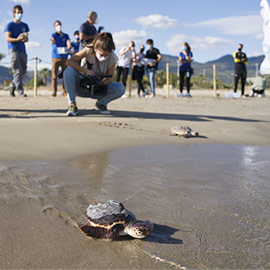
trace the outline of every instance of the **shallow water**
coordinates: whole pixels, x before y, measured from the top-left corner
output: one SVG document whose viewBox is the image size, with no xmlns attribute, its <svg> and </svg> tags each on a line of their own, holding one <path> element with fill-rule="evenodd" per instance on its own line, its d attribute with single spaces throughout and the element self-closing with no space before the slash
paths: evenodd
<svg viewBox="0 0 270 270">
<path fill-rule="evenodd" d="M 88 205 L 110 199 L 120 201 L 140 219 L 148 219 L 155 223 L 155 229 L 146 240 L 120 241 L 122 245 L 112 254 L 107 251 L 109 259 L 116 264 L 127 259 L 121 257 L 122 252 L 128 248 L 132 255 L 135 249 L 156 261 L 164 263 L 164 267 L 211 268 L 270 268 L 270 201 L 269 197 L 270 187 L 270 147 L 222 145 L 175 145 L 171 146 L 154 146 L 129 148 L 87 157 L 74 161 L 53 162 L 47 161 L 6 162 L 0 164 L 0 201 L 9 201 L 13 198 L 34 198 L 39 201 L 43 212 L 57 211 L 66 224 L 73 226 L 84 221 L 83 213 Z M 100 254 L 104 253 L 104 242 L 95 242 L 96 250 L 100 249 Z M 143 260 L 135 265 L 139 268 L 146 268 Z M 91 248 L 93 243 L 87 243 L 81 248 Z"/>
</svg>

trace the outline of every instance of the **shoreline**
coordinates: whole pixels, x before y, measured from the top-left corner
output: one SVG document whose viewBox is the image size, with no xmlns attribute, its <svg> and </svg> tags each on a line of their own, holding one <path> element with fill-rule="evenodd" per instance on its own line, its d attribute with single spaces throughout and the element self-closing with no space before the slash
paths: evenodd
<svg viewBox="0 0 270 270">
<path fill-rule="evenodd" d="M 270 97 L 263 98 L 229 99 L 222 97 L 215 98 L 211 96 L 212 91 L 202 92 L 194 90 L 191 98 L 165 98 L 160 95 L 155 98 L 121 98 L 109 104 L 109 108 L 112 112 L 111 116 L 100 115 L 94 108 L 95 100 L 79 98 L 77 100 L 80 116 L 76 117 L 66 117 L 67 100 L 63 97 L 48 98 L 49 91 L 45 92 L 46 95 L 36 97 L 30 96 L 34 93 L 27 90 L 28 98 L 12 98 L 8 96 L 0 96 L 0 123 L 1 135 L 0 142 L 1 148 L 0 160 L 43 159 L 65 159 L 87 154 L 95 153 L 133 146 L 163 144 L 188 144 L 192 143 L 254 145 L 270 145 L 270 139 L 267 134 L 270 134 L 269 115 Z M 170 128 L 178 125 L 185 125 L 200 133 L 198 137 L 185 139 L 181 137 L 171 136 Z M 159 90 L 163 95 L 165 91 Z"/>
<path fill-rule="evenodd" d="M 88 269 L 92 268 L 115 269 L 192 269 L 217 267 L 238 268 L 241 263 L 248 268 L 267 267 L 268 253 L 260 246 L 262 237 L 267 238 L 268 200 L 269 153 L 267 148 L 270 144 L 269 106 L 270 98 L 258 99 L 237 99 L 215 98 L 195 92 L 192 98 L 165 98 L 161 95 L 151 99 L 123 98 L 109 104 L 112 116 L 100 115 L 94 108 L 95 100 L 78 98 L 79 117 L 66 117 L 67 100 L 63 97 L 51 98 L 46 95 L 34 98 L 31 91 L 28 98 L 14 98 L 0 95 L 0 172 L 1 176 L 0 187 L 0 268 L 7 269 Z M 84 212 L 88 205 L 112 199 L 120 201 L 129 198 L 124 205 L 142 220 L 150 219 L 157 227 L 146 240 L 123 239 L 113 242 L 96 241 L 88 238 L 79 231 L 78 225 L 84 222 Z M 190 138 L 171 136 L 170 128 L 179 125 L 185 125 L 200 133 L 198 137 Z M 248 223 L 252 226 L 248 232 L 253 247 L 242 245 L 246 239 L 244 231 Z M 257 258 L 253 252 L 259 248 L 264 252 Z M 257 164 L 262 167 L 257 171 L 251 164 Z M 230 250 L 232 241 L 237 252 Z M 261 224 L 265 224 L 265 231 L 261 231 Z M 249 147 L 244 145 L 254 145 L 263 147 Z M 265 198 L 261 205 L 261 198 Z"/>
</svg>

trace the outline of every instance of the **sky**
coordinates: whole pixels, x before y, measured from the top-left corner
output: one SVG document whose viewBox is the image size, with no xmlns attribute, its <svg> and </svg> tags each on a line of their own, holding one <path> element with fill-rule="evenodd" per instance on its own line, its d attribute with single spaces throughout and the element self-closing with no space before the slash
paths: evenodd
<svg viewBox="0 0 270 270">
<path fill-rule="evenodd" d="M 36 56 L 40 58 L 39 68 L 50 67 L 51 59 L 51 51 L 50 36 L 55 30 L 53 26 L 54 21 L 58 19 L 62 22 L 62 31 L 68 34 L 73 41 L 73 34 L 87 18 L 88 11 L 93 10 L 98 13 L 98 26 L 105 26 L 104 31 L 112 33 L 116 46 L 116 53 L 131 40 L 135 41 L 137 50 L 149 38 L 154 39 L 154 46 L 158 48 L 162 54 L 178 56 L 182 42 L 188 42 L 191 47 L 195 61 L 202 63 L 217 59 L 227 54 L 231 54 L 236 50 L 239 43 L 244 44 L 244 50 L 248 57 L 263 55 L 262 43 L 263 39 L 262 20 L 260 13 L 260 0 L 168 0 L 164 1 L 150 0 L 138 0 L 134 1 L 120 0 L 76 0 L 72 1 L 62 0 L 0 0 L 0 53 L 7 55 L 0 63 L 8 66 L 9 59 L 4 30 L 7 23 L 13 20 L 12 9 L 15 4 L 22 4 L 24 11 L 22 21 L 28 24 L 30 31 L 29 40 L 27 44 L 28 64 L 30 70 L 33 65 L 32 59 Z"/>
</svg>

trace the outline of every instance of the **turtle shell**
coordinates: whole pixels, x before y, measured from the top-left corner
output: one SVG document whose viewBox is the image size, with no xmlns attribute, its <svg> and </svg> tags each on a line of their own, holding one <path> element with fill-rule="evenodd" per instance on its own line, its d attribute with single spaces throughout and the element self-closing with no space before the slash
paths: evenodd
<svg viewBox="0 0 270 270">
<path fill-rule="evenodd" d="M 111 200 L 110 200 L 103 204 L 91 205 L 86 209 L 86 217 L 89 223 L 93 226 L 103 227 L 107 229 L 109 229 L 118 224 L 123 224 L 123 227 L 124 226 L 130 222 L 135 221 L 136 221 L 136 217 L 133 213 L 126 209 L 122 203 Z"/>
</svg>

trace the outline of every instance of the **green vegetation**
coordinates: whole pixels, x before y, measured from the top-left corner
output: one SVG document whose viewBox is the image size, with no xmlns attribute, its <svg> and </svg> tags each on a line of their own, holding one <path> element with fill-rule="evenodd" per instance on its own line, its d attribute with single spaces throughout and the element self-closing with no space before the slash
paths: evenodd
<svg viewBox="0 0 270 270">
<path fill-rule="evenodd" d="M 39 73 L 42 78 L 43 82 L 43 85 L 46 86 L 47 86 L 47 79 L 49 75 L 50 77 L 51 72 L 48 68 L 44 68 L 42 69 L 41 69 Z"/>
<path fill-rule="evenodd" d="M 1 53 L 0 54 L 0 62 L 5 56 L 5 55 Z"/>
<path fill-rule="evenodd" d="M 208 80 L 206 76 L 202 74 L 196 74 L 198 75 L 193 75 L 191 78 L 191 87 L 194 89 L 213 89 L 213 81 Z M 162 88 L 166 85 L 166 72 L 163 70 L 157 70 L 155 78 L 157 87 Z M 179 88 L 179 77 L 174 73 L 170 73 L 169 76 L 169 80 L 170 86 L 171 84 L 173 88 Z M 232 89 L 232 85 L 228 85 L 224 84 L 222 80 L 218 79 L 216 81 L 216 85 L 217 89 Z M 147 75 L 144 75 L 143 80 L 143 85 L 147 87 L 151 86 L 150 85 L 149 80 Z M 132 81 L 132 88 L 136 88 L 137 84 L 136 85 L 136 81 Z M 127 86 L 129 85 L 130 81 L 130 76 L 127 81 Z M 114 81 L 116 78 L 114 73 L 114 75 Z"/>
<path fill-rule="evenodd" d="M 37 87 L 44 85 L 43 84 L 43 80 L 40 78 L 38 78 L 37 81 Z M 34 78 L 32 78 L 28 84 L 28 86 L 33 88 L 34 86 Z"/>
</svg>

